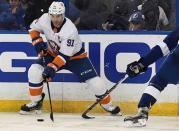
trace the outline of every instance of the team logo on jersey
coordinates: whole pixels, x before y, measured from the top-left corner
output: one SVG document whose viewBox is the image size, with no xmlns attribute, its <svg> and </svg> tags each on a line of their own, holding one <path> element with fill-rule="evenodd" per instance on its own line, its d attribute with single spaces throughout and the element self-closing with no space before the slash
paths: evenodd
<svg viewBox="0 0 179 131">
<path fill-rule="evenodd" d="M 57 43 L 51 40 L 48 40 L 48 43 L 51 50 L 53 52 L 56 54 L 58 54 L 58 53 L 60 49 L 60 48 Z"/>
</svg>

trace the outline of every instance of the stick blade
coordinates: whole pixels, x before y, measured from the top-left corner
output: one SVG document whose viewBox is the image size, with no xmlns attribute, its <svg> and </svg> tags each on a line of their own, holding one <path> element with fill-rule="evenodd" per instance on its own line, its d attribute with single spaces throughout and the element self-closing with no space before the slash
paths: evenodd
<svg viewBox="0 0 179 131">
<path fill-rule="evenodd" d="M 82 114 L 82 118 L 87 119 L 94 119 L 96 117 L 92 117 L 85 115 L 87 114 Z"/>
<path fill-rule="evenodd" d="M 50 118 L 52 121 L 53 123 L 54 121 L 53 113 L 50 113 Z"/>
</svg>

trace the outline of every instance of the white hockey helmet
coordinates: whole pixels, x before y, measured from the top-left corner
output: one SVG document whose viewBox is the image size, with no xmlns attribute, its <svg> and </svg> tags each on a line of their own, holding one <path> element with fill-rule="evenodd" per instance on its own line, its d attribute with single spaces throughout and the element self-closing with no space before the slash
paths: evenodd
<svg viewBox="0 0 179 131">
<path fill-rule="evenodd" d="M 47 13 L 54 15 L 60 15 L 60 14 L 64 15 L 65 13 L 65 7 L 63 2 L 54 2 L 50 5 L 49 10 L 49 12 Z"/>
</svg>

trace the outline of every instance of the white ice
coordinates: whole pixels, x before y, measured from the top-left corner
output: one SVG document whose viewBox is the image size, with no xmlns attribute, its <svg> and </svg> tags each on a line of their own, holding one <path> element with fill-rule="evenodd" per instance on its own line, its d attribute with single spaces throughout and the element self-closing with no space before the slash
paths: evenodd
<svg viewBox="0 0 179 131">
<path fill-rule="evenodd" d="M 64 114 L 56 113 L 54 114 L 55 122 L 51 122 L 50 118 L 48 113 L 44 113 L 41 115 L 20 115 L 17 113 L 0 113 L 0 131 L 179 131 L 179 117 L 162 117 L 154 116 L 150 117 L 147 126 L 142 128 L 126 128 L 124 125 L 123 121 L 124 117 L 118 116 L 99 115 L 92 115 L 96 117 L 97 118 L 90 120 L 86 120 L 82 118 L 81 118 L 80 114 Z M 44 122 L 37 122 L 37 118 L 38 119 L 44 119 Z"/>
</svg>

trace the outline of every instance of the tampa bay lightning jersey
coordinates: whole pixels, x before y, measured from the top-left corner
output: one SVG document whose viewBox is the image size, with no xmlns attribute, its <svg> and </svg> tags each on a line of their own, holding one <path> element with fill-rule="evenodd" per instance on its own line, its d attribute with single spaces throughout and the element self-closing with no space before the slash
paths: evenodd
<svg viewBox="0 0 179 131">
<path fill-rule="evenodd" d="M 177 47 L 179 38 L 179 28 L 176 29 L 166 36 L 164 40 L 156 45 L 156 46 L 152 48 L 150 52 L 145 56 L 143 58 L 141 62 L 146 66 L 147 66 L 151 64 L 160 58 L 169 54 L 170 53 Z M 178 53 L 179 55 L 179 51 L 178 49 Z"/>
</svg>

